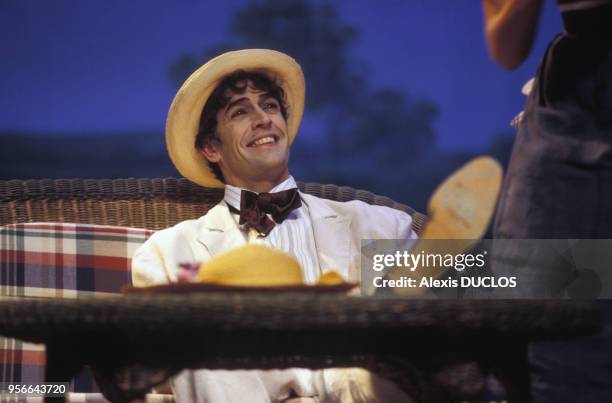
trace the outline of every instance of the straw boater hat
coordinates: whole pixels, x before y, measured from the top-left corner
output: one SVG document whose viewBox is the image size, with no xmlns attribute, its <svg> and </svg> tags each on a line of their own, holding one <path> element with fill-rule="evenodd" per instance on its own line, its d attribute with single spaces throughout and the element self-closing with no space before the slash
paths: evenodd
<svg viewBox="0 0 612 403">
<path fill-rule="evenodd" d="M 301 68 L 295 60 L 287 55 L 278 51 L 263 49 L 246 49 L 225 53 L 211 60 L 193 73 L 180 88 L 171 105 L 166 122 L 166 142 L 169 155 L 177 170 L 189 180 L 206 187 L 224 187 L 223 183 L 216 178 L 207 160 L 195 147 L 195 140 L 199 127 L 202 111 L 209 97 L 224 77 L 238 70 L 262 72 L 269 76 L 283 89 L 288 110 L 287 124 L 290 143 L 294 140 L 303 115 L 305 94 L 305 82 Z"/>
</svg>

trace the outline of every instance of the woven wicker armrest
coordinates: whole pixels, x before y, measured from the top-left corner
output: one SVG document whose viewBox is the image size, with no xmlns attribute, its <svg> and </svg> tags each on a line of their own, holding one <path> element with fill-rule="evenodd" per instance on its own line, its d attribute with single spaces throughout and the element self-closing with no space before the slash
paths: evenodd
<svg viewBox="0 0 612 403">
<path fill-rule="evenodd" d="M 185 179 L 170 178 L 158 179 L 60 179 L 20 180 L 0 181 L 0 225 L 27 222 L 66 222 L 136 227 L 156 230 L 172 226 L 182 221 L 200 217 L 221 200 L 223 195 L 222 189 L 204 188 Z M 413 229 L 419 234 L 427 218 L 408 206 L 366 191 L 332 185 L 323 185 L 315 183 L 298 183 L 300 190 L 315 196 L 338 201 L 360 200 L 373 205 L 383 205 L 406 212 L 413 217 Z"/>
</svg>

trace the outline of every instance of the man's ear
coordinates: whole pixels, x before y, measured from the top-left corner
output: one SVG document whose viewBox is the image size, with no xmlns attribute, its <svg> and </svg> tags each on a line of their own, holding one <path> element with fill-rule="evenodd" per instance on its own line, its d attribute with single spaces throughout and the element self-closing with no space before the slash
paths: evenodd
<svg viewBox="0 0 612 403">
<path fill-rule="evenodd" d="M 214 163 L 218 163 L 221 159 L 221 155 L 214 143 L 210 140 L 205 142 L 204 147 L 199 150 L 200 152 L 209 162 Z"/>
</svg>

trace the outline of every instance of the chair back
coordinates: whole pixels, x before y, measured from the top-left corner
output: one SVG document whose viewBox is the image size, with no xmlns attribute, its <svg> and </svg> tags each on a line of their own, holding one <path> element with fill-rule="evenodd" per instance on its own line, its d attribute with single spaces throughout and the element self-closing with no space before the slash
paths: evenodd
<svg viewBox="0 0 612 403">
<path fill-rule="evenodd" d="M 143 179 L 123 179 L 60 179 L 20 180 L 0 181 L 0 225 L 30 222 L 58 222 L 108 225 L 143 228 L 154 230 L 170 227 L 182 221 L 200 217 L 223 198 L 223 189 L 204 188 L 183 178 Z M 301 191 L 322 198 L 344 202 L 352 200 L 360 200 L 373 205 L 382 205 L 406 212 L 413 217 L 413 229 L 420 235 L 427 217 L 404 204 L 398 203 L 387 197 L 376 195 L 370 192 L 342 186 L 297 182 Z"/>
</svg>

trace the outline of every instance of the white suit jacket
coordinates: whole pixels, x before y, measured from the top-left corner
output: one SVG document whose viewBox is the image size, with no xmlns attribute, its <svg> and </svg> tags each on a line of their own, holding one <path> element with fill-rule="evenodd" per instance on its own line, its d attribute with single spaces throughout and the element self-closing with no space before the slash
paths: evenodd
<svg viewBox="0 0 612 403">
<path fill-rule="evenodd" d="M 314 371 L 294 368 L 274 371 L 230 371 L 208 370 L 184 371 L 173 379 L 173 388 L 177 401 L 188 403 L 231 403 L 241 401 L 264 403 L 283 401 L 292 392 L 313 402 L 409 402 L 413 401 L 392 383 L 360 368 L 327 369 Z M 369 205 L 361 201 L 335 202 L 300 193 L 302 200 L 307 206 L 310 214 L 320 266 L 323 271 L 333 269 L 350 282 L 360 281 L 360 255 L 362 239 L 406 239 L 417 238 L 411 228 L 412 220 L 408 214 L 386 207 Z M 172 227 L 157 232 L 135 252 L 132 262 L 133 285 L 142 286 L 173 282 L 177 280 L 178 264 L 186 262 L 203 262 L 247 242 L 245 236 L 232 216 L 225 202 L 221 202 L 199 219 L 184 221 Z"/>
<path fill-rule="evenodd" d="M 388 207 L 370 205 L 361 201 L 339 202 L 323 199 L 300 192 L 303 203 L 307 205 L 311 218 L 318 257 L 322 271 L 335 270 L 348 281 L 360 282 L 360 256 L 362 239 L 413 239 L 417 237 L 411 228 L 412 220 L 408 214 Z M 226 203 L 222 201 L 199 219 L 184 221 L 172 227 L 157 232 L 135 252 L 132 262 L 132 274 L 134 286 L 143 286 L 176 282 L 179 264 L 187 262 L 205 262 L 216 256 L 246 243 L 246 239 L 231 214 Z"/>
</svg>

